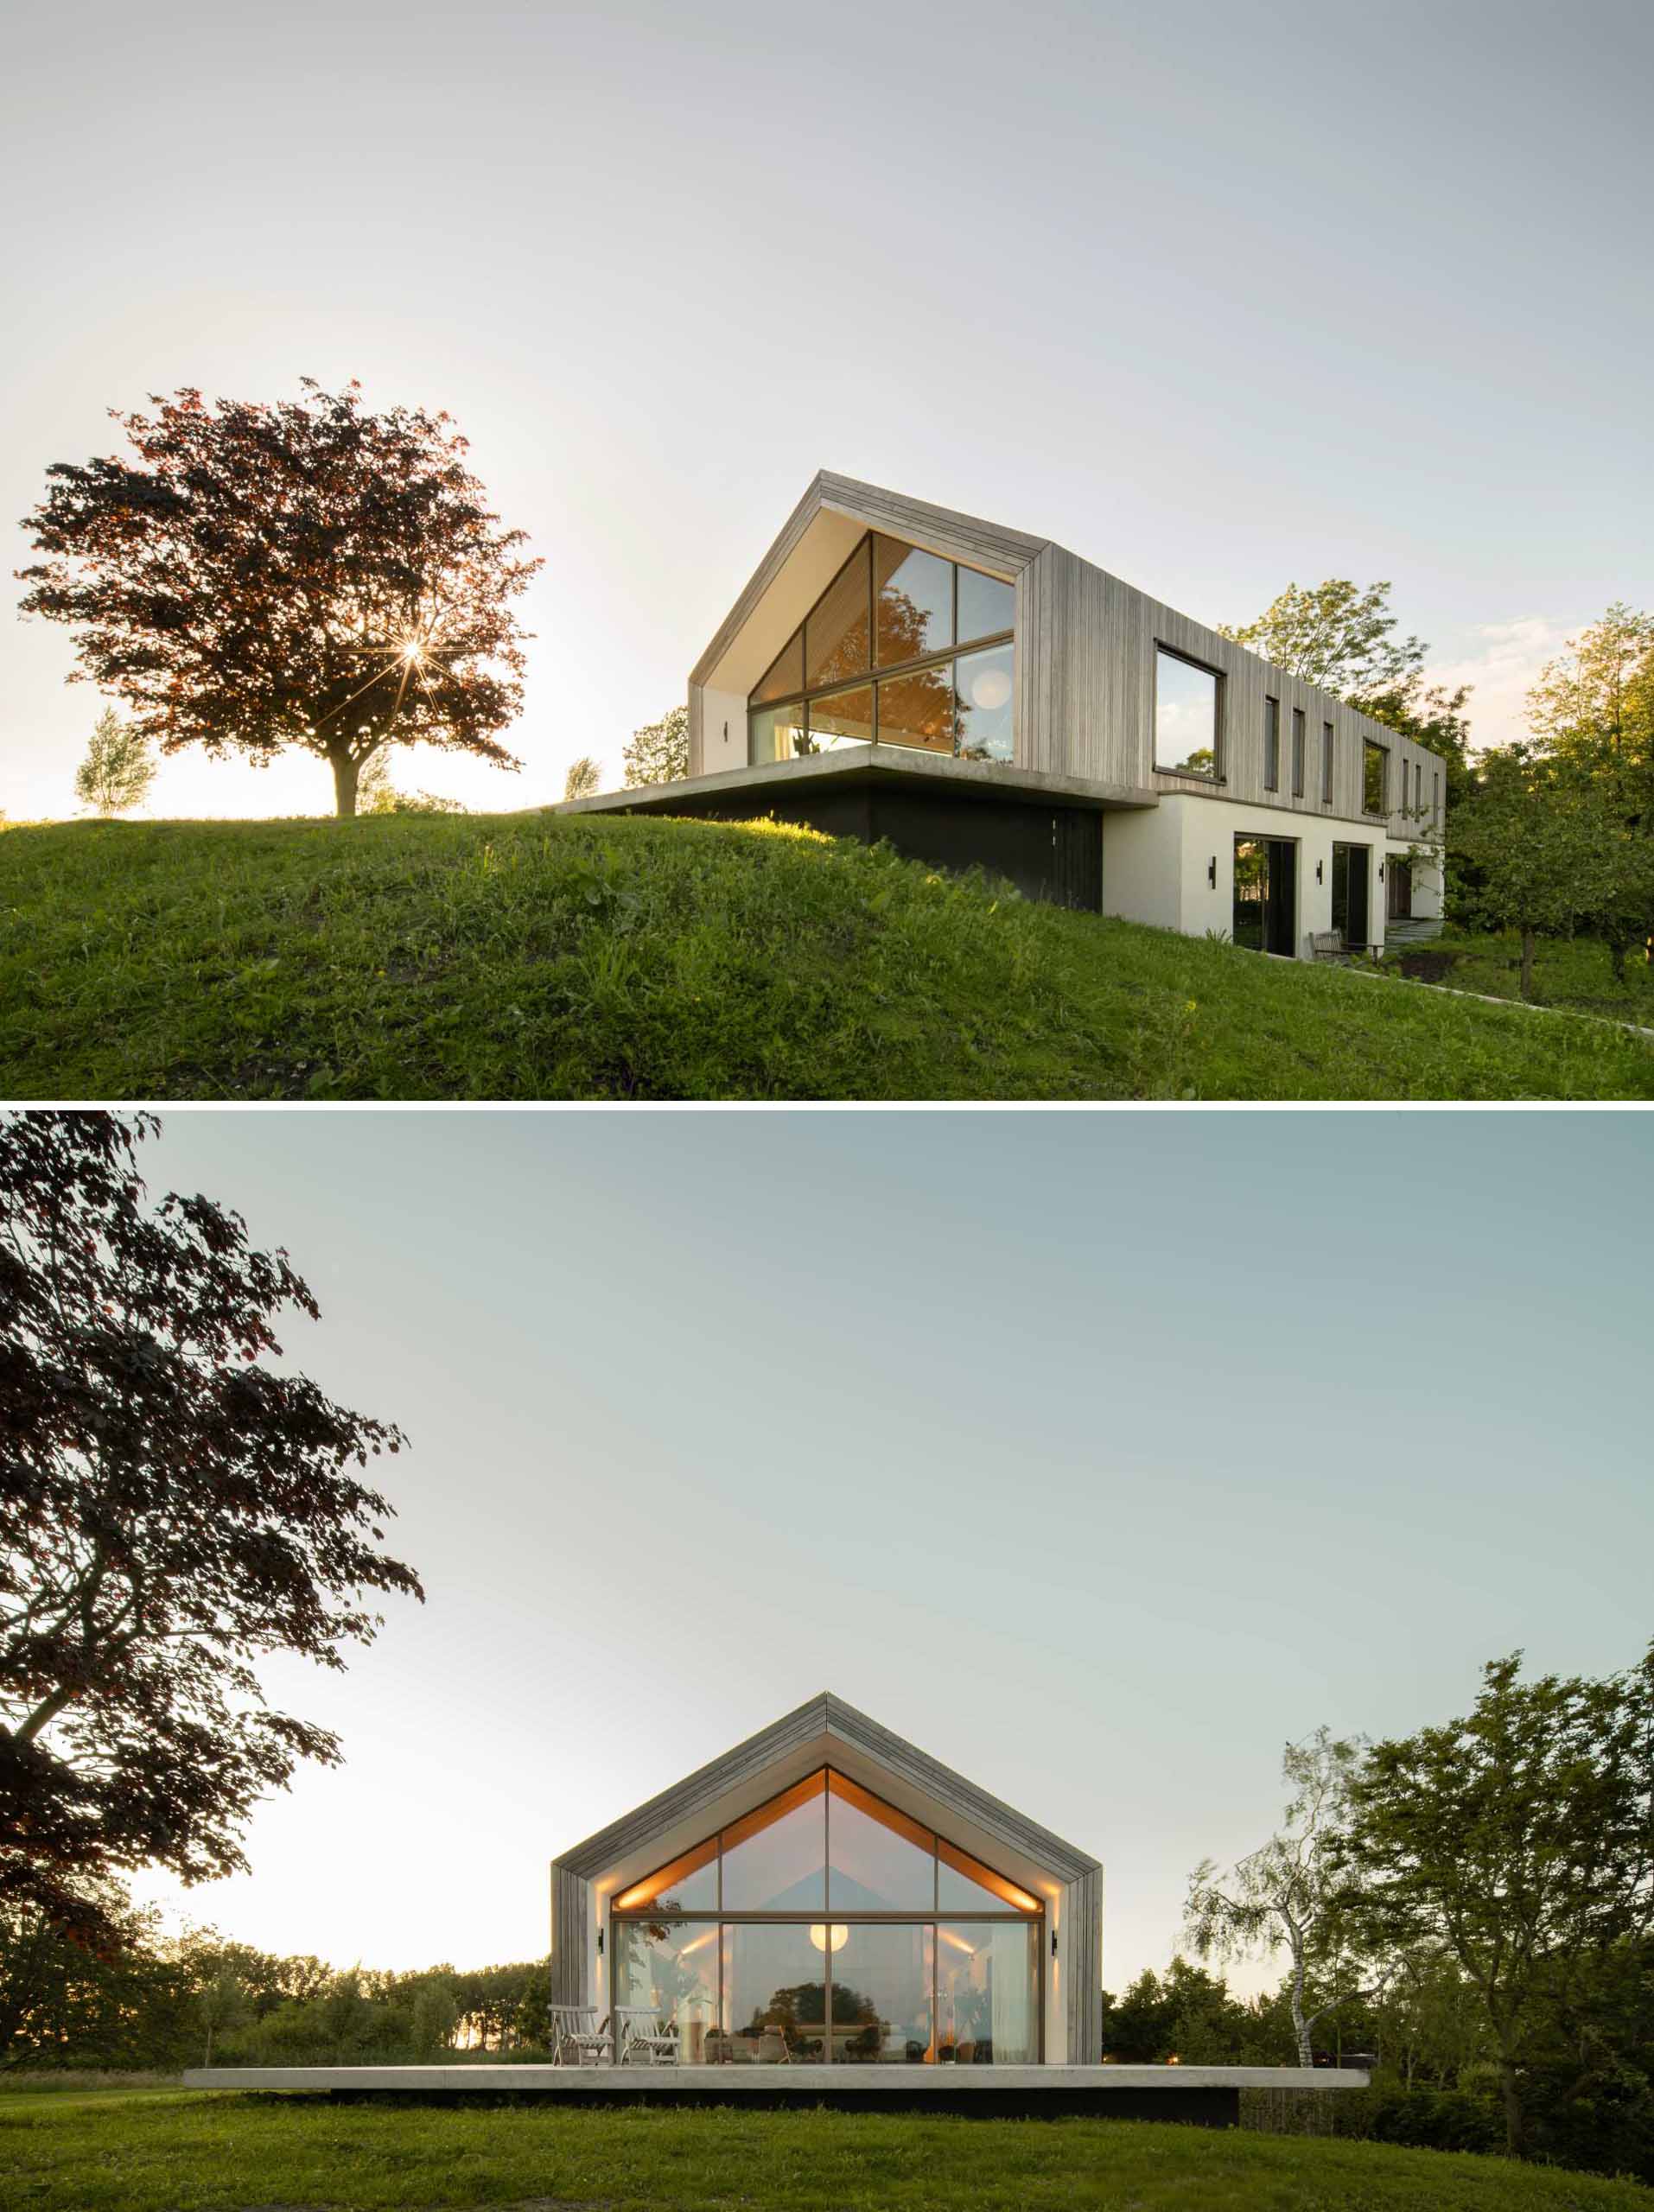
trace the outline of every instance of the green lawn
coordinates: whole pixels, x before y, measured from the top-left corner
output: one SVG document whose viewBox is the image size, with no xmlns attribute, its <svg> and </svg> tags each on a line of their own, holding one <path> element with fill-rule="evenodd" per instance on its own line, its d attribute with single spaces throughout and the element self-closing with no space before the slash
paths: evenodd
<svg viewBox="0 0 1654 2212">
<path fill-rule="evenodd" d="M 80 824 L 19 828 L 0 834 L 0 1096 L 25 1099 L 646 1098 L 1367 1099 L 1644 1098 L 1654 1096 L 1654 1046 L 1601 1024 L 1533 1014 L 1032 904 L 860 845 L 786 828 L 535 815 L 326 823 Z"/>
<path fill-rule="evenodd" d="M 1542 940 L 1535 966 L 1536 1003 L 1654 1027 L 1654 966 L 1637 954 L 1627 959 L 1623 981 L 1615 981 L 1607 945 L 1592 938 Z M 1520 944 L 1515 937 L 1469 937 L 1451 933 L 1403 950 L 1398 958 L 1404 972 L 1417 968 L 1447 987 L 1515 1000 L 1520 996 Z"/>
<path fill-rule="evenodd" d="M 569 2111 L 540 2105 L 488 2109 L 330 2105 L 321 2099 L 183 2092 L 113 2091 L 0 2096 L 0 2212 L 271 2212 L 274 2207 L 412 2208 L 511 2204 L 639 2212 L 687 2206 L 777 2208 L 777 2212 L 915 2212 L 932 2207 L 959 2212 L 1654 2212 L 1654 2193 L 1637 2185 L 1475 2157 L 1367 2144 L 1130 2122 L 985 2120 L 828 2112 Z"/>
</svg>

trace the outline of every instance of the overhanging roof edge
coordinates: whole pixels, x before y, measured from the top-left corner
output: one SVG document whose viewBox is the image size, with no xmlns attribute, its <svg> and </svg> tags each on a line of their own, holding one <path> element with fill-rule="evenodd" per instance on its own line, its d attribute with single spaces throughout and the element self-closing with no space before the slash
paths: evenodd
<svg viewBox="0 0 1654 2212">
<path fill-rule="evenodd" d="M 716 1800 L 741 1781 L 753 1778 L 816 1736 L 834 1736 L 1041 1866 L 1069 1881 L 1099 1870 L 1100 1861 L 1049 1831 L 833 1694 L 824 1691 L 553 1859 L 553 1865 L 588 1880 Z"/>
</svg>

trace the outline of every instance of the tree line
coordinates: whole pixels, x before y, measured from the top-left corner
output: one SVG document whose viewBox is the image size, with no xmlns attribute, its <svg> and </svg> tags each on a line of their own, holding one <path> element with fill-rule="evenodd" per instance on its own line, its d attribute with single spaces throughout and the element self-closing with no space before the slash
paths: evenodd
<svg viewBox="0 0 1654 2212">
<path fill-rule="evenodd" d="M 1472 749 L 1467 690 L 1428 681 L 1426 645 L 1417 637 L 1396 638 L 1388 581 L 1359 588 L 1349 580 L 1330 579 L 1311 588 L 1291 584 L 1253 623 L 1222 632 L 1437 753 L 1444 764 L 1445 821 L 1438 826 L 1428 808 L 1414 810 L 1414 863 L 1441 877 L 1447 918 L 1466 930 L 1515 934 L 1520 944 L 1523 996 L 1532 999 L 1535 952 L 1541 938 L 1590 937 L 1606 943 L 1617 981 L 1632 954 L 1654 955 L 1654 616 L 1617 601 L 1543 667 L 1526 698 L 1528 735 L 1502 746 Z"/>
</svg>

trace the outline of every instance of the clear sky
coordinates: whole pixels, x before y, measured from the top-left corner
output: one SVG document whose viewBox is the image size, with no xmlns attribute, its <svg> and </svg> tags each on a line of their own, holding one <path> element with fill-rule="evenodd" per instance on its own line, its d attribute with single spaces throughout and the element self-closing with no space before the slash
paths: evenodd
<svg viewBox="0 0 1654 2212">
<path fill-rule="evenodd" d="M 1647 1397 L 1654 1121 L 1545 1114 L 409 1114 L 175 1110 L 143 1157 L 151 1188 L 200 1189 L 243 1210 L 258 1240 L 286 1243 L 323 1304 L 322 1323 L 289 1327 L 285 1351 L 343 1401 L 406 1427 L 413 1449 L 389 1465 L 395 1546 L 428 1584 L 342 1678 L 291 1664 L 269 1672 L 296 1707 L 343 1731 L 347 1764 L 308 1770 L 251 1823 L 253 1876 L 192 1892 L 186 1910 L 261 1946 L 393 1966 L 528 1958 L 546 1948 L 548 1859 L 826 1687 L 1104 1860 L 1106 1984 L 1168 1959 L 1188 1869 L 1260 1842 L 1278 1815 L 1281 1744 L 1313 1728 L 1401 1732 L 1466 1709 L 1482 1661 L 1524 1645 L 1536 1667 L 1602 1673 L 1634 1660 L 1647 1637 L 1651 1508 Z"/>
<path fill-rule="evenodd" d="M 13 16 L 0 95 L 0 173 L 10 219 L 0 296 L 0 512 L 6 530 L 39 499 L 47 463 L 112 449 L 104 410 L 186 384 L 245 397 L 293 394 L 302 374 L 453 411 L 500 510 L 544 553 L 518 777 L 434 755 L 399 765 L 399 779 L 487 807 L 558 798 L 567 761 L 591 751 L 615 774 L 625 735 L 682 696 L 686 672 L 811 474 L 823 465 L 1048 535 L 1205 620 L 1247 620 L 1290 579 L 1391 577 L 1403 626 L 1430 639 L 1440 670 L 1477 683 L 1479 740 L 1511 735 L 1527 683 L 1548 653 L 1613 599 L 1654 600 L 1648 512 L 1654 16 L 1644 0 L 1272 1 L 1032 0 L 1032 4 L 636 5 L 438 8 L 411 0 L 296 0 L 278 10 L 64 0 Z M 16 818 L 62 813 L 99 701 L 64 684 L 67 636 L 34 623 L 0 628 L 0 804 Z M 297 755 L 267 774 L 189 757 L 166 766 L 151 812 L 328 811 L 326 764 Z"/>
</svg>

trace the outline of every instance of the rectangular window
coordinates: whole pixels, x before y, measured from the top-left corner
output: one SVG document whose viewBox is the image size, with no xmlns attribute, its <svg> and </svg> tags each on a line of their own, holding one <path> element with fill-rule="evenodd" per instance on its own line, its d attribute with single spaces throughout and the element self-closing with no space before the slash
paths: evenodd
<svg viewBox="0 0 1654 2212">
<path fill-rule="evenodd" d="M 1266 791 L 1275 791 L 1279 789 L 1280 704 L 1277 699 L 1266 696 L 1264 702 L 1264 741 L 1263 785 Z"/>
<path fill-rule="evenodd" d="M 1422 763 L 1415 763 L 1414 802 L 1415 812 L 1422 816 Z"/>
<path fill-rule="evenodd" d="M 1388 784 L 1389 749 L 1372 741 L 1363 740 L 1363 810 L 1368 815 L 1383 815 L 1388 810 Z"/>
<path fill-rule="evenodd" d="M 1439 822 L 1441 817 L 1440 771 L 1433 772 L 1432 815 L 1435 820 Z"/>
<path fill-rule="evenodd" d="M 1305 791 L 1306 760 L 1306 716 L 1303 709 L 1294 709 L 1293 713 L 1292 759 L 1292 789 L 1295 796 L 1302 797 Z"/>
<path fill-rule="evenodd" d="M 1322 732 L 1322 803 L 1329 806 L 1333 803 L 1334 739 L 1333 725 L 1329 721 L 1324 721 Z"/>
<path fill-rule="evenodd" d="M 1008 645 L 961 655 L 957 664 L 957 753 L 962 759 L 1010 761 L 1013 757 L 1013 648 Z"/>
<path fill-rule="evenodd" d="M 1155 765 L 1161 772 L 1218 779 L 1220 774 L 1219 739 L 1219 679 L 1217 672 L 1159 645 L 1155 654 Z"/>
</svg>

